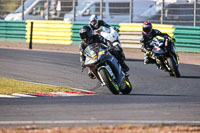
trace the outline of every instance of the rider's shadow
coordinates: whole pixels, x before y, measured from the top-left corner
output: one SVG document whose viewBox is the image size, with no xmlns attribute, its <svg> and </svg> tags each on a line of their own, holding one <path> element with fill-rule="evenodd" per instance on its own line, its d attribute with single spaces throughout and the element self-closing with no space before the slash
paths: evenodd
<svg viewBox="0 0 200 133">
<path fill-rule="evenodd" d="M 128 58 L 124 61 L 130 61 L 139 62 L 143 62 L 145 60 L 141 59 L 134 59 Z"/>
<path fill-rule="evenodd" d="M 200 76 L 182 76 L 179 78 L 192 79 L 200 79 Z"/>
</svg>

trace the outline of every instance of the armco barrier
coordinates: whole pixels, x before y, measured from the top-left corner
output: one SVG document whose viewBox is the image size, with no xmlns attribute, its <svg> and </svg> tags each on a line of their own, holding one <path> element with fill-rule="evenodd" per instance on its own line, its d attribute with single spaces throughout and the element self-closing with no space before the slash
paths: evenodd
<svg viewBox="0 0 200 133">
<path fill-rule="evenodd" d="M 120 25 L 120 39 L 123 47 L 134 48 L 139 48 L 141 47 L 140 40 L 142 32 L 142 23 L 122 23 L 118 24 Z M 153 28 L 156 29 L 157 29 L 164 33 L 168 33 L 170 36 L 174 36 L 173 35 L 174 30 L 173 25 L 167 25 L 153 24 Z"/>
<path fill-rule="evenodd" d="M 79 31 L 81 27 L 89 23 L 76 23 L 78 22 L 73 23 L 62 21 L 40 21 L 34 20 L 33 23 L 33 43 L 56 44 L 60 44 L 69 45 L 71 44 L 76 45 L 80 44 L 81 40 L 79 35 Z M 193 52 L 200 52 L 200 27 L 186 26 L 179 26 L 167 25 L 153 24 L 153 28 L 159 30 L 164 33 L 168 33 L 170 36 L 174 36 L 176 39 L 176 47 L 178 51 Z M 5 21 L 1 20 L 0 23 L 0 41 L 12 41 L 29 42 L 30 40 L 31 21 Z M 140 40 L 142 31 L 142 23 L 120 23 L 119 25 L 115 24 L 110 24 L 115 27 L 120 29 L 120 38 L 122 47 L 135 48 L 141 48 Z"/>
<path fill-rule="evenodd" d="M 34 19 L 33 24 L 33 31 L 32 42 L 35 43 L 55 44 L 63 44 L 70 45 L 72 42 L 71 38 L 72 34 L 71 30 L 72 26 L 73 25 L 69 22 L 59 21 L 35 21 Z M 27 21 L 26 31 L 27 29 L 26 36 L 26 42 L 29 42 L 30 40 L 30 39 L 31 21 Z"/>
<path fill-rule="evenodd" d="M 26 40 L 25 36 L 26 34 L 26 25 L 25 21 L 0 21 L 0 40 L 3 41 L 10 41 L 25 42 Z"/>
<path fill-rule="evenodd" d="M 81 41 L 79 34 L 79 30 L 85 25 L 88 25 L 88 23 L 82 23 L 74 22 L 73 24 L 72 31 L 73 35 L 72 33 L 72 42 L 73 40 L 72 44 L 74 45 L 78 45 L 82 42 Z M 111 24 L 111 26 L 118 28 L 119 28 L 119 25 L 115 24 Z"/>
<path fill-rule="evenodd" d="M 178 51 L 193 52 L 200 52 L 200 27 L 184 26 L 175 26 L 174 25 L 175 29 L 174 35 L 176 39 L 176 46 Z"/>
</svg>

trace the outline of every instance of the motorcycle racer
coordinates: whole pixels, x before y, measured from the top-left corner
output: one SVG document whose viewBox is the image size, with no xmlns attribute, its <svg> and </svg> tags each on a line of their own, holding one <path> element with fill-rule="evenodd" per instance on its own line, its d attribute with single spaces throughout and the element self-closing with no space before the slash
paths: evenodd
<svg viewBox="0 0 200 133">
<path fill-rule="evenodd" d="M 168 34 L 164 33 L 162 33 L 158 30 L 156 29 L 152 29 L 152 25 L 151 22 L 147 21 L 145 23 L 144 21 L 142 28 L 143 26 L 142 36 L 140 42 L 142 43 L 141 50 L 143 53 L 144 51 L 144 64 L 154 63 L 155 61 L 150 58 L 150 55 L 152 51 L 153 46 L 150 45 L 150 44 L 152 41 L 154 37 L 159 36 L 164 37 L 162 38 L 167 38 L 171 39 L 171 38 Z"/>
<path fill-rule="evenodd" d="M 102 20 L 99 20 L 97 16 L 95 15 L 91 15 L 90 19 L 89 24 L 93 31 L 95 31 L 100 32 L 96 30 L 100 30 L 98 29 L 103 26 L 104 27 L 109 28 L 111 33 L 115 32 L 115 29 L 118 33 L 119 31 L 119 30 L 115 28 L 114 28 Z M 117 56 L 118 56 L 118 58 L 116 57 L 120 62 L 121 65 L 125 72 L 128 72 L 129 71 L 129 67 L 126 65 L 124 61 L 125 61 L 125 55 L 121 46 L 122 45 L 117 45 L 115 46 L 114 47 L 115 51 Z M 119 44 L 120 42 L 119 40 L 115 40 L 118 41 Z"/>
<path fill-rule="evenodd" d="M 128 71 L 128 67 L 125 63 L 122 55 L 120 55 L 121 51 L 118 50 L 113 47 L 112 43 L 108 40 L 104 38 L 100 35 L 98 34 L 94 35 L 93 32 L 92 28 L 89 26 L 84 26 L 80 29 L 79 33 L 82 40 L 81 44 L 79 46 L 80 54 L 80 58 L 81 66 L 84 67 L 85 57 L 83 53 L 85 49 L 87 46 L 87 45 L 95 43 L 102 43 L 106 45 L 110 51 L 112 55 L 116 57 L 119 61 L 119 62 L 124 70 L 124 72 L 127 72 Z M 95 78 L 93 73 L 89 70 L 88 74 L 91 79 Z"/>
<path fill-rule="evenodd" d="M 90 27 L 94 30 L 96 30 L 100 28 L 102 26 L 107 27 L 105 28 L 110 28 L 111 26 L 107 24 L 107 23 L 102 20 L 99 20 L 97 16 L 95 15 L 91 15 L 89 23 Z"/>
</svg>

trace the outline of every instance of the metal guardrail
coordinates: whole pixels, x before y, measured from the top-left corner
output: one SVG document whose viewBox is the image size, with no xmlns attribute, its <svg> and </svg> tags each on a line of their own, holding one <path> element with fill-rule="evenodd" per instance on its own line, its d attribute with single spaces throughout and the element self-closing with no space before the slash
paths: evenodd
<svg viewBox="0 0 200 133">
<path fill-rule="evenodd" d="M 30 42 L 31 28 L 31 22 L 33 22 L 32 42 L 35 43 L 53 44 L 74 45 L 80 45 L 81 41 L 79 34 L 80 28 L 85 25 L 88 25 L 88 23 L 81 23 L 75 22 L 73 23 L 61 21 L 39 21 L 33 20 L 35 21 L 0 21 L 0 41 L 11 41 Z M 163 25 L 159 24 L 153 24 L 153 28 L 159 30 L 164 33 L 166 33 L 176 38 L 176 47 L 178 51 L 193 52 L 200 52 L 200 27 L 186 26 Z M 133 48 L 141 48 L 140 40 L 142 31 L 142 23 L 120 23 L 119 25 L 115 24 L 110 24 L 119 29 L 120 39 L 122 47 Z"/>
<path fill-rule="evenodd" d="M 200 27 L 186 26 L 174 26 L 175 28 L 174 35 L 176 39 L 176 46 L 178 51 L 193 52 L 200 52 Z"/>
<path fill-rule="evenodd" d="M 12 41 L 25 42 L 26 40 L 25 36 L 26 32 L 26 22 L 24 21 L 0 21 L 0 40 L 3 41 Z"/>
<path fill-rule="evenodd" d="M 38 43 L 55 44 L 61 44 L 70 45 L 72 42 L 71 38 L 72 34 L 71 30 L 72 26 L 73 25 L 69 22 L 59 21 L 35 21 L 37 20 L 33 21 L 33 33 L 32 39 L 33 43 Z M 28 42 L 30 41 L 30 37 L 31 23 L 32 21 L 25 21 L 27 22 L 26 29 L 26 42 Z"/>
</svg>

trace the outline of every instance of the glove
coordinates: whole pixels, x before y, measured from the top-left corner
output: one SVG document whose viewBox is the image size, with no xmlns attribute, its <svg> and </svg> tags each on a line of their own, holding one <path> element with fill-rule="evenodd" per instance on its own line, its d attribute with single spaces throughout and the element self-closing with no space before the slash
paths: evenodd
<svg viewBox="0 0 200 133">
<path fill-rule="evenodd" d="M 146 51 L 146 53 L 144 54 L 148 55 L 152 55 L 152 51 Z"/>
<path fill-rule="evenodd" d="M 171 39 L 172 44 L 173 43 L 177 40 L 173 37 Z"/>
</svg>

